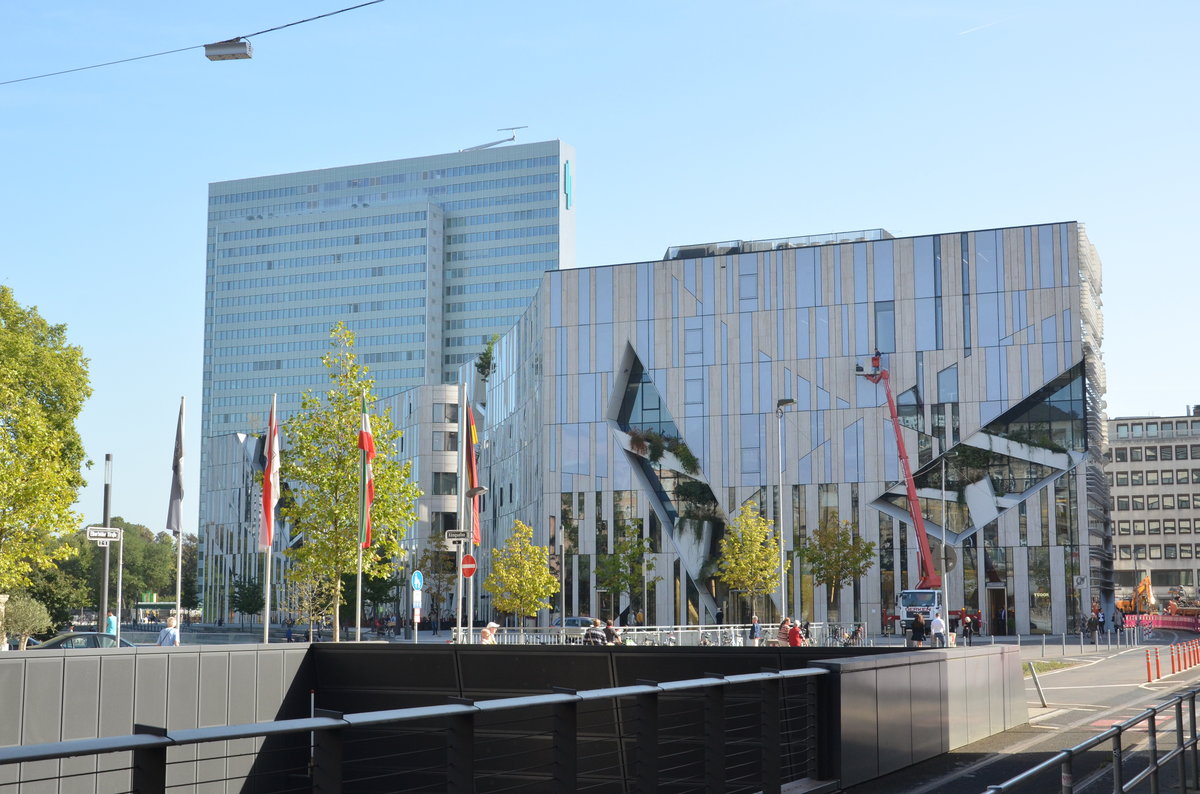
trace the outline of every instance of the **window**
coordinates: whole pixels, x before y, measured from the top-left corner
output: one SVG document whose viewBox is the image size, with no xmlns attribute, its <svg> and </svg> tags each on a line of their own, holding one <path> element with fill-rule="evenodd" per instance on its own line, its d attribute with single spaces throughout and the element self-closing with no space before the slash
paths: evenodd
<svg viewBox="0 0 1200 794">
<path fill-rule="evenodd" d="M 1115 481 L 1116 486 L 1129 486 L 1129 474 L 1126 472 L 1120 472 L 1116 474 Z"/>
<path fill-rule="evenodd" d="M 1148 485 L 1158 485 L 1158 472 L 1154 470 L 1150 470 L 1145 472 L 1145 483 Z"/>
<path fill-rule="evenodd" d="M 453 495 L 457 494 L 457 485 L 458 477 L 456 472 L 433 472 L 433 495 Z"/>
<path fill-rule="evenodd" d="M 1179 557 L 1182 559 L 1191 559 L 1193 555 L 1192 554 L 1193 549 L 1191 544 L 1179 544 Z"/>
<path fill-rule="evenodd" d="M 1146 545 L 1135 545 L 1134 548 L 1134 558 L 1140 560 L 1147 559 Z"/>
<path fill-rule="evenodd" d="M 1161 534 L 1161 522 L 1158 520 L 1147 520 L 1147 526 L 1148 534 L 1155 535 Z"/>
<path fill-rule="evenodd" d="M 433 532 L 443 533 L 449 530 L 453 530 L 458 528 L 458 518 L 457 513 L 451 512 L 435 512 L 431 514 L 431 528 Z"/>
<path fill-rule="evenodd" d="M 1130 509 L 1130 498 L 1127 496 L 1118 496 L 1116 499 L 1116 510 L 1121 511 L 1126 511 Z"/>
<path fill-rule="evenodd" d="M 1159 427 L 1157 422 L 1152 423 L 1147 423 L 1145 427 L 1147 437 L 1157 437 Z"/>
<path fill-rule="evenodd" d="M 457 451 L 458 447 L 458 433 L 455 431 L 433 431 L 433 451 Z"/>
<path fill-rule="evenodd" d="M 458 422 L 458 403 L 433 403 L 433 421 L 438 422 Z"/>
<path fill-rule="evenodd" d="M 1158 457 L 1157 452 L 1157 448 L 1152 446 L 1148 446 L 1144 448 L 1145 460 L 1148 461 L 1157 461 Z"/>
<path fill-rule="evenodd" d="M 1115 449 L 1114 450 L 1114 460 L 1117 462 L 1128 462 L 1128 448 L 1120 447 Z"/>
<path fill-rule="evenodd" d="M 1143 425 L 1139 423 L 1131 425 L 1131 432 L 1133 438 L 1141 438 L 1143 435 Z"/>
<path fill-rule="evenodd" d="M 1130 473 L 1131 481 L 1131 485 L 1138 486 L 1143 485 L 1143 471 L 1136 471 Z"/>
<path fill-rule="evenodd" d="M 1174 448 L 1174 455 L 1176 460 L 1184 460 L 1188 459 L 1188 445 L 1176 445 Z M 1200 449 L 1200 445 L 1194 445 L 1199 449 Z"/>
<path fill-rule="evenodd" d="M 1145 526 L 1145 520 L 1132 520 L 1133 534 L 1136 535 L 1146 535 Z"/>
<path fill-rule="evenodd" d="M 1200 444 L 1194 444 L 1190 446 L 1190 458 L 1194 460 L 1200 459 Z M 1183 457 L 1177 456 L 1178 459 L 1184 459 Z"/>
<path fill-rule="evenodd" d="M 1178 522 L 1178 530 L 1180 534 L 1184 534 L 1191 533 L 1192 527 L 1191 519 L 1180 519 Z"/>
<path fill-rule="evenodd" d="M 1163 529 L 1163 534 L 1176 534 L 1176 524 L 1174 519 L 1164 519 L 1162 523 Z"/>
<path fill-rule="evenodd" d="M 1170 494 L 1165 494 L 1161 496 L 1161 504 L 1163 510 L 1171 510 L 1175 509 L 1175 496 Z"/>
<path fill-rule="evenodd" d="M 1162 559 L 1162 547 L 1158 545 L 1150 545 L 1149 548 L 1149 559 L 1154 560 L 1158 559 Z"/>
<path fill-rule="evenodd" d="M 1173 459 L 1173 447 L 1169 445 L 1164 445 L 1159 448 L 1159 459 L 1163 461 L 1169 461 Z"/>
<path fill-rule="evenodd" d="M 1164 559 L 1172 560 L 1177 559 L 1177 546 L 1174 544 L 1166 544 L 1164 547 Z"/>
<path fill-rule="evenodd" d="M 1157 495 L 1150 495 L 1146 497 L 1146 510 L 1158 510 L 1160 506 L 1160 497 Z"/>
<path fill-rule="evenodd" d="M 1132 559 L 1132 550 L 1130 546 L 1123 545 L 1119 547 L 1119 553 L 1120 559 L 1127 560 Z"/>
<path fill-rule="evenodd" d="M 1127 439 L 1129 436 L 1129 426 L 1126 424 L 1117 424 L 1117 439 Z"/>
<path fill-rule="evenodd" d="M 1180 494 L 1176 496 L 1177 508 L 1181 510 L 1188 510 L 1191 506 L 1190 494 Z"/>
<path fill-rule="evenodd" d="M 1191 469 L 1191 483 L 1200 483 L 1200 468 L 1195 469 Z"/>
<path fill-rule="evenodd" d="M 1131 510 L 1140 511 L 1145 509 L 1145 499 L 1141 496 L 1133 496 L 1131 499 Z"/>
<path fill-rule="evenodd" d="M 1128 535 L 1131 531 L 1130 521 L 1126 520 L 1117 522 L 1118 534 Z"/>
<path fill-rule="evenodd" d="M 1174 474 L 1172 470 L 1163 470 L 1161 473 L 1161 483 L 1164 485 L 1170 485 L 1174 484 Z"/>
</svg>

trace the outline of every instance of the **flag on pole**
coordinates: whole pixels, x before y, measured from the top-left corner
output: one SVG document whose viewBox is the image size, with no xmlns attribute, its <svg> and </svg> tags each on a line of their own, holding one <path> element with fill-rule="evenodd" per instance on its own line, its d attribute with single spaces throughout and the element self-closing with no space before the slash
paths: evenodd
<svg viewBox="0 0 1200 794">
<path fill-rule="evenodd" d="M 374 497 L 373 467 L 372 462 L 375 455 L 375 446 L 369 418 L 366 407 L 365 393 L 362 398 L 362 417 L 358 445 L 362 451 L 361 460 L 361 481 L 360 530 L 359 541 L 363 548 L 368 548 L 371 543 L 371 523 L 370 512 Z"/>
<path fill-rule="evenodd" d="M 184 434 L 184 418 L 185 398 L 181 398 L 175 442 L 172 468 L 173 472 L 169 506 L 166 522 L 166 529 L 172 530 L 176 536 L 180 536 L 182 524 L 181 518 L 183 494 Z"/>
<path fill-rule="evenodd" d="M 468 431 L 469 438 L 466 452 L 468 479 L 468 487 L 472 489 L 479 486 L 475 447 L 478 442 L 477 433 L 472 409 L 468 402 L 467 409 Z M 473 539 L 474 545 L 480 545 L 481 541 L 478 495 L 471 497 L 471 512 Z"/>
<path fill-rule="evenodd" d="M 277 420 L 276 405 L 277 396 L 273 394 L 265 449 L 265 462 L 262 489 L 262 523 L 259 541 L 259 548 L 268 550 L 272 548 L 273 540 L 273 529 L 275 509 L 279 500 L 280 488 L 279 431 Z"/>
</svg>

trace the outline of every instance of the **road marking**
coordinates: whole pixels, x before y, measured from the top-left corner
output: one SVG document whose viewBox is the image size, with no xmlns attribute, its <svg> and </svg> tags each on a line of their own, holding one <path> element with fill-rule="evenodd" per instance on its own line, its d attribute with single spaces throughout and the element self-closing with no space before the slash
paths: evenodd
<svg viewBox="0 0 1200 794">
<path fill-rule="evenodd" d="M 1089 685 L 1056 686 L 1056 687 L 1043 686 L 1042 689 L 1047 690 L 1093 689 L 1102 688 L 1136 688 L 1142 685 L 1134 683 L 1126 684 Z M 1034 688 L 1026 687 L 1027 691 Z"/>
</svg>

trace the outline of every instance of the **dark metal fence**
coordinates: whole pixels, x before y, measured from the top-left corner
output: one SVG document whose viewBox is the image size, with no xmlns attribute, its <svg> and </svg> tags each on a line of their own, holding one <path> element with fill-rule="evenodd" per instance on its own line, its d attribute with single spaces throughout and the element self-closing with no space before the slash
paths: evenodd
<svg viewBox="0 0 1200 794">
<path fill-rule="evenodd" d="M 826 670 L 805 668 L 633 685 L 476 701 L 454 697 L 448 704 L 348 714 L 318 711 L 313 717 L 243 725 L 170 731 L 139 725 L 135 735 L 0 748 L 0 786 L 54 790 L 66 787 L 109 792 L 152 792 L 227 789 L 248 792 L 516 791 L 593 792 L 722 790 L 732 792 L 778 792 L 784 782 L 818 777 L 817 680 Z"/>
<path fill-rule="evenodd" d="M 1200 792 L 1200 753 L 1197 730 L 1197 688 L 1146 710 L 1000 784 L 988 786 L 987 792 L 1054 791 L 1070 794 L 1076 790 L 1111 791 L 1115 794 L 1143 789 L 1147 783 L 1152 793 L 1168 787 L 1185 792 Z"/>
</svg>

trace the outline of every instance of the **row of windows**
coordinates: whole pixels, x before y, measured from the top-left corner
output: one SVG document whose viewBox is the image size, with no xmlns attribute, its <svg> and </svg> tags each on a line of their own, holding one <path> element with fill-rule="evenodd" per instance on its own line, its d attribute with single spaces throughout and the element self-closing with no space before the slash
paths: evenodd
<svg viewBox="0 0 1200 794">
<path fill-rule="evenodd" d="M 490 241 L 554 235 L 558 234 L 560 227 L 556 224 L 550 225 L 527 227 L 521 227 L 466 233 L 447 236 L 447 245 L 453 245 Z"/>
<path fill-rule="evenodd" d="M 312 359 L 276 359 L 247 362 L 239 362 L 220 364 L 213 369 L 215 374 L 228 374 L 242 372 L 281 370 L 292 369 L 312 369 L 315 363 Z M 415 350 L 400 350 L 377 352 L 359 353 L 357 358 L 360 364 L 371 364 L 401 361 L 424 360 L 425 350 L 417 349 Z"/>
<path fill-rule="evenodd" d="M 222 330 L 215 333 L 215 339 L 219 341 L 308 334 L 320 334 L 325 335 L 316 343 L 328 346 L 328 335 L 330 328 L 328 322 L 277 326 Z M 347 327 L 356 332 L 373 329 L 419 325 L 425 325 L 425 315 L 409 315 L 377 318 L 367 318 L 347 321 Z M 252 354 L 259 351 L 253 348 L 238 354 Z"/>
<path fill-rule="evenodd" d="M 301 302 L 337 298 L 415 291 L 424 291 L 426 284 L 424 279 L 416 280 L 351 286 L 280 293 L 264 293 L 232 296 L 217 299 L 215 303 L 217 308 L 226 308 L 240 306 Z"/>
<path fill-rule="evenodd" d="M 1189 424 L 1190 426 L 1190 435 L 1200 435 L 1200 419 L 1171 421 L 1165 420 L 1157 422 L 1118 423 L 1116 427 L 1118 439 L 1134 438 L 1177 437 L 1185 437 L 1189 435 Z"/>
<path fill-rule="evenodd" d="M 443 356 L 443 365 L 459 365 L 475 359 L 479 355 L 476 353 L 464 353 L 462 354 L 448 354 Z"/>
<path fill-rule="evenodd" d="M 557 200 L 558 194 L 557 189 L 516 194 L 467 199 L 441 203 L 442 208 L 448 212 L 525 203 L 532 203 Z M 210 211 L 207 216 L 210 223 L 246 217 L 261 219 L 265 213 L 269 218 L 277 215 L 284 216 L 311 212 L 317 210 L 316 202 L 299 202 L 215 211 Z M 389 203 L 400 203 L 403 197 L 395 196 Z"/>
<path fill-rule="evenodd" d="M 370 261 L 382 259 L 391 259 L 425 255 L 428 249 L 425 245 L 358 251 L 274 260 L 234 263 L 218 266 L 214 271 L 219 275 L 229 275 L 233 274 L 315 266 L 326 266 L 358 261 Z"/>
<path fill-rule="evenodd" d="M 468 284 L 447 286 L 445 290 L 445 295 L 455 295 L 476 294 L 497 292 L 528 291 L 536 290 L 541 285 L 541 278 L 531 280 L 516 280 L 512 281 Z"/>
<path fill-rule="evenodd" d="M 1163 545 L 1148 545 L 1118 546 L 1118 558 L 1122 560 L 1167 559 L 1200 559 L 1200 544 L 1196 544 L 1193 554 L 1193 544 L 1165 544 Z"/>
<path fill-rule="evenodd" d="M 487 335 L 472 336 L 446 337 L 444 341 L 447 348 L 460 347 L 477 347 L 485 345 L 490 337 Z"/>
<path fill-rule="evenodd" d="M 427 211 L 417 211 L 326 221 L 320 221 L 262 228 L 250 229 L 222 233 L 219 238 L 221 242 L 300 234 L 307 234 L 345 229 L 423 221 L 427 220 Z"/>
<path fill-rule="evenodd" d="M 505 299 L 449 303 L 445 304 L 446 313 L 454 313 L 472 311 L 489 311 L 495 309 L 523 308 L 529 304 L 529 298 L 511 298 Z"/>
<path fill-rule="evenodd" d="M 1108 478 L 1110 487 L 1116 486 L 1123 487 L 1128 486 L 1185 484 L 1189 483 L 1189 470 L 1185 469 L 1171 470 L 1162 470 L 1136 471 L 1109 473 Z M 1190 483 L 1200 483 L 1200 469 L 1191 469 L 1190 474 Z"/>
<path fill-rule="evenodd" d="M 1189 446 L 1185 444 L 1165 444 L 1160 447 L 1113 447 L 1113 460 L 1119 463 L 1129 462 L 1134 463 L 1144 460 L 1152 461 L 1161 460 L 1188 460 Z M 1190 448 L 1191 460 L 1200 460 L 1200 444 L 1192 444 Z"/>
<path fill-rule="evenodd" d="M 417 308 L 425 308 L 425 298 L 411 298 L 388 301 L 379 301 L 273 310 L 245 312 L 217 315 L 217 322 L 223 324 L 250 322 L 318 316 L 339 315 L 346 313 L 354 313 Z"/>
<path fill-rule="evenodd" d="M 374 233 L 321 238 L 314 238 L 269 244 L 265 244 L 219 249 L 217 253 L 218 258 L 233 258 L 283 252 L 386 242 L 410 239 L 423 239 L 428 235 L 425 227 L 396 230 Z"/>
<path fill-rule="evenodd" d="M 1117 535 L 1131 535 L 1186 534 L 1192 533 L 1193 523 L 1192 519 L 1151 519 L 1149 520 L 1121 520 L 1116 522 Z M 1200 519 L 1195 526 L 1200 530 Z"/>
<path fill-rule="evenodd" d="M 1163 495 L 1133 496 L 1118 496 L 1113 500 L 1117 511 L 1125 511 L 1156 510 L 1160 509 L 1167 510 L 1179 509 L 1184 510 L 1191 509 L 1193 504 L 1200 507 L 1200 494 L 1161 494 Z"/>
<path fill-rule="evenodd" d="M 458 330 L 476 328 L 510 327 L 517 322 L 520 316 L 488 316 L 490 317 L 475 318 L 460 320 L 446 320 L 443 327 L 447 330 Z"/>
<path fill-rule="evenodd" d="M 330 382 L 327 374 L 321 374 L 225 380 L 212 382 L 212 391 L 225 391 L 249 389 L 292 387 L 309 387 Z M 376 380 L 394 380 L 423 377 L 425 371 L 420 367 L 376 371 L 371 373 Z"/>
<path fill-rule="evenodd" d="M 501 223 L 508 223 L 554 217 L 558 217 L 558 206 L 525 210 L 521 210 L 448 218 L 446 220 L 446 229 L 466 226 L 485 225 Z"/>
<path fill-rule="evenodd" d="M 298 341 L 258 345 L 229 346 L 215 349 L 215 356 L 223 358 L 239 356 L 314 351 L 326 351 L 330 344 L 328 337 L 316 340 Z M 393 345 L 423 343 L 426 338 L 425 332 L 413 332 L 415 333 L 379 335 L 369 337 L 359 336 L 356 340 L 356 347 L 361 348 L 377 347 L 384 345 Z M 423 319 L 418 316 L 404 318 L 415 322 Z"/>
<path fill-rule="evenodd" d="M 507 246 L 484 249 L 465 251 L 449 252 L 448 261 L 466 261 L 499 257 L 518 256 L 529 254 L 558 252 L 559 246 L 557 242 Z"/>
<path fill-rule="evenodd" d="M 303 273 L 257 278 L 223 281 L 216 283 L 216 291 L 239 291 L 250 289 L 334 281 L 355 280 L 366 278 L 375 278 L 426 272 L 427 265 L 423 262 L 408 264 Z"/>
<path fill-rule="evenodd" d="M 512 274 L 519 272 L 544 272 L 550 270 L 555 270 L 559 267 L 556 259 L 507 264 L 448 269 L 446 273 L 449 279 Z"/>
<path fill-rule="evenodd" d="M 366 187 L 372 187 L 505 171 L 554 166 L 556 169 L 559 161 L 556 155 L 449 168 L 426 170 L 334 181 L 317 184 L 311 184 L 209 196 L 209 206 L 310 194 L 320 192 L 329 192 Z"/>
</svg>

